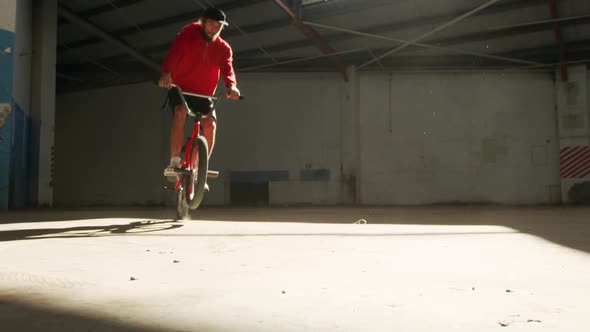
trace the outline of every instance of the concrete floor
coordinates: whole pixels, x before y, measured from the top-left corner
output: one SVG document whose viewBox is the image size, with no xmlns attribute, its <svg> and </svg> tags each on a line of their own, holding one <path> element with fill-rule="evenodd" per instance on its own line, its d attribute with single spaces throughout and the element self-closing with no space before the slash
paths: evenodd
<svg viewBox="0 0 590 332">
<path fill-rule="evenodd" d="M 590 331 L 590 208 L 425 207 L 405 208 L 368 208 L 296 208 L 250 209 L 206 208 L 193 212 L 196 220 L 177 223 L 167 219 L 174 214 L 171 210 L 20 211 L 0 214 L 0 331 L 365 331 Z"/>
</svg>

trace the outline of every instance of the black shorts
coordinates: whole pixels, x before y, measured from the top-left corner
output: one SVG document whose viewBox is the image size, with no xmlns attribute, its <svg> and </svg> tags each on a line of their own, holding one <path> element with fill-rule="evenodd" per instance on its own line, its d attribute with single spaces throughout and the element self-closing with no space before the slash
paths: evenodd
<svg viewBox="0 0 590 332">
<path fill-rule="evenodd" d="M 185 108 L 187 105 L 193 113 L 201 113 L 204 117 L 210 116 L 216 118 L 215 110 L 213 108 L 213 102 L 210 98 L 206 98 L 191 96 L 183 95 L 186 102 Z M 173 114 L 176 106 L 182 103 L 179 90 L 176 88 L 172 88 L 168 90 L 168 104 Z"/>
</svg>

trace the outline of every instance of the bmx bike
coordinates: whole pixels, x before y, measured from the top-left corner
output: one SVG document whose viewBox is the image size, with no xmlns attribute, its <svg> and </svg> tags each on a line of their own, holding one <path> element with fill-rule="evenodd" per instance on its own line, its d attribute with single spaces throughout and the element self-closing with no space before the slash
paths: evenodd
<svg viewBox="0 0 590 332">
<path fill-rule="evenodd" d="M 178 89 L 181 101 L 187 111 L 188 116 L 194 117 L 193 129 L 191 134 L 187 139 L 181 151 L 181 166 L 172 170 L 167 169 L 164 175 L 167 177 L 176 177 L 173 190 L 176 192 L 176 220 L 185 220 L 190 219 L 189 210 L 196 210 L 200 205 L 204 196 L 207 178 L 217 178 L 220 172 L 207 169 L 209 165 L 208 154 L 209 149 L 207 141 L 201 133 L 201 120 L 204 114 L 200 112 L 193 112 L 189 107 L 184 97 L 185 95 L 190 96 L 208 99 L 214 103 L 210 110 L 214 110 L 222 95 L 216 96 L 211 96 L 184 92 L 176 85 L 172 83 L 172 89 Z M 245 99 L 241 95 L 239 99 Z"/>
</svg>

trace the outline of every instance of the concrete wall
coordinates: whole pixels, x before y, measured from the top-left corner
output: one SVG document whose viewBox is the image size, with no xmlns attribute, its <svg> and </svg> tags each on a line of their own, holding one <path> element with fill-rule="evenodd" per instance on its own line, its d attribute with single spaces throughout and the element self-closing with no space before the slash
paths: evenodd
<svg viewBox="0 0 590 332">
<path fill-rule="evenodd" d="M 552 203 L 560 200 L 559 158 L 553 77 L 546 74 L 384 74 L 354 73 L 352 82 L 345 84 L 337 74 L 238 74 L 239 84 L 247 100 L 237 102 L 224 100 L 218 106 L 218 137 L 210 168 L 221 172 L 222 178 L 209 180 L 213 191 L 206 195 L 205 204 L 230 204 L 232 184 L 268 182 L 269 204 L 342 204 L 356 202 L 364 204 L 422 204 L 455 202 L 528 203 Z M 168 204 L 162 171 L 168 160 L 169 114 L 159 109 L 163 100 L 164 92 L 147 83 L 58 96 L 56 120 L 56 180 L 55 201 L 57 205 L 126 204 Z"/>
<path fill-rule="evenodd" d="M 219 107 L 219 138 L 210 167 L 219 170 L 225 175 L 223 179 L 216 180 L 217 186 L 225 189 L 222 196 L 219 190 L 212 191 L 209 199 L 212 204 L 230 203 L 229 191 L 232 172 L 239 172 L 240 180 L 253 181 L 273 172 L 283 172 L 284 176 L 276 181 L 270 181 L 269 188 L 270 204 L 307 203 L 334 204 L 340 202 L 341 198 L 339 175 L 342 155 L 341 146 L 341 116 L 343 84 L 337 75 L 327 74 L 296 74 L 262 75 L 240 75 L 239 81 L 247 100 L 239 102 L 226 102 Z M 312 175 L 310 179 L 306 181 L 305 172 Z"/>
<path fill-rule="evenodd" d="M 341 154 L 340 111 L 342 85 L 337 75 L 239 75 L 239 82 L 246 99 L 238 102 L 223 99 L 217 106 L 218 136 L 209 168 L 220 172 L 222 177 L 210 180 L 211 191 L 206 197 L 204 204 L 216 205 L 229 204 L 232 173 L 235 181 L 256 182 L 265 181 L 269 176 L 276 180 L 269 184 L 269 204 L 300 203 L 314 203 L 334 204 L 340 201 L 339 171 Z M 57 101 L 56 128 L 56 184 L 55 197 L 57 205 L 128 204 L 162 204 L 168 202 L 162 172 L 169 159 L 169 143 L 170 112 L 160 110 L 164 97 L 164 91 L 149 84 L 142 84 L 77 93 L 59 95 Z"/>
<path fill-rule="evenodd" d="M 361 76 L 361 180 L 362 204 L 416 204 L 466 202 L 487 202 L 517 204 L 547 203 L 559 200 L 559 164 L 554 91 L 554 83 L 548 74 L 421 74 L 405 75 L 367 74 Z"/>
<path fill-rule="evenodd" d="M 162 90 L 148 84 L 141 84 L 57 96 L 57 103 L 55 146 L 56 144 L 55 181 L 55 205 L 99 205 L 160 204 L 165 201 L 164 190 L 163 168 L 169 157 L 165 144 L 168 140 L 169 114 L 160 110 L 164 95 Z"/>
<path fill-rule="evenodd" d="M 16 14 L 17 0 L 0 0 L 0 8 L 2 8 L 2 11 L 0 11 L 0 29 L 8 31 L 14 32 L 16 28 Z"/>
</svg>

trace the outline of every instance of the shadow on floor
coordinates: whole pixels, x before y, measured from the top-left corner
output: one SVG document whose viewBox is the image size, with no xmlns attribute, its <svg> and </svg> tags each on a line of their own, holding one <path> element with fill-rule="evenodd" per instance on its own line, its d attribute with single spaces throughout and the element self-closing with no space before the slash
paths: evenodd
<svg viewBox="0 0 590 332">
<path fill-rule="evenodd" d="M 173 208 L 167 209 L 163 208 L 108 208 L 103 208 L 60 209 L 33 209 L 13 210 L 6 212 L 0 211 L 0 225 L 10 223 L 35 222 L 71 221 L 76 220 L 124 218 L 145 219 L 170 219 L 174 218 L 176 214 Z"/>
<path fill-rule="evenodd" d="M 125 321 L 121 319 L 104 317 L 97 315 L 87 315 L 59 309 L 54 307 L 44 306 L 29 303 L 20 298 L 13 296 L 0 295 L 0 322 L 2 322 L 0 330 L 4 331 L 35 332 L 130 332 L 138 332 L 185 331 L 187 330 L 173 329 L 167 326 L 152 326 L 142 325 Z M 210 332 L 219 331 L 219 329 L 201 327 L 192 331 Z"/>
<path fill-rule="evenodd" d="M 126 224 L 91 226 L 68 227 L 62 228 L 49 228 L 0 231 L 0 242 L 5 241 L 57 238 L 69 238 L 92 237 L 110 235 L 138 234 L 155 232 L 175 229 L 184 226 L 171 220 L 164 221 L 147 220 L 143 221 L 139 221 Z"/>
<path fill-rule="evenodd" d="M 218 208 L 204 207 L 190 213 L 194 219 L 216 221 L 253 222 L 275 222 L 352 224 L 361 220 L 366 220 L 367 224 L 430 225 L 485 225 L 502 226 L 546 239 L 554 243 L 590 253 L 590 207 L 580 206 L 559 207 L 493 206 L 427 206 L 405 207 L 340 207 L 237 208 L 225 207 Z M 87 219 L 116 218 L 142 218 L 146 219 L 171 218 L 175 210 L 158 208 L 150 209 L 106 209 L 27 211 L 0 213 L 0 224 L 7 223 L 51 221 L 68 221 Z M 0 234 L 0 240 L 19 239 L 23 237 L 15 233 L 7 234 L 4 232 Z M 34 236 L 34 231 L 28 231 L 28 237 Z M 37 230 L 54 232 L 55 230 Z"/>
</svg>

